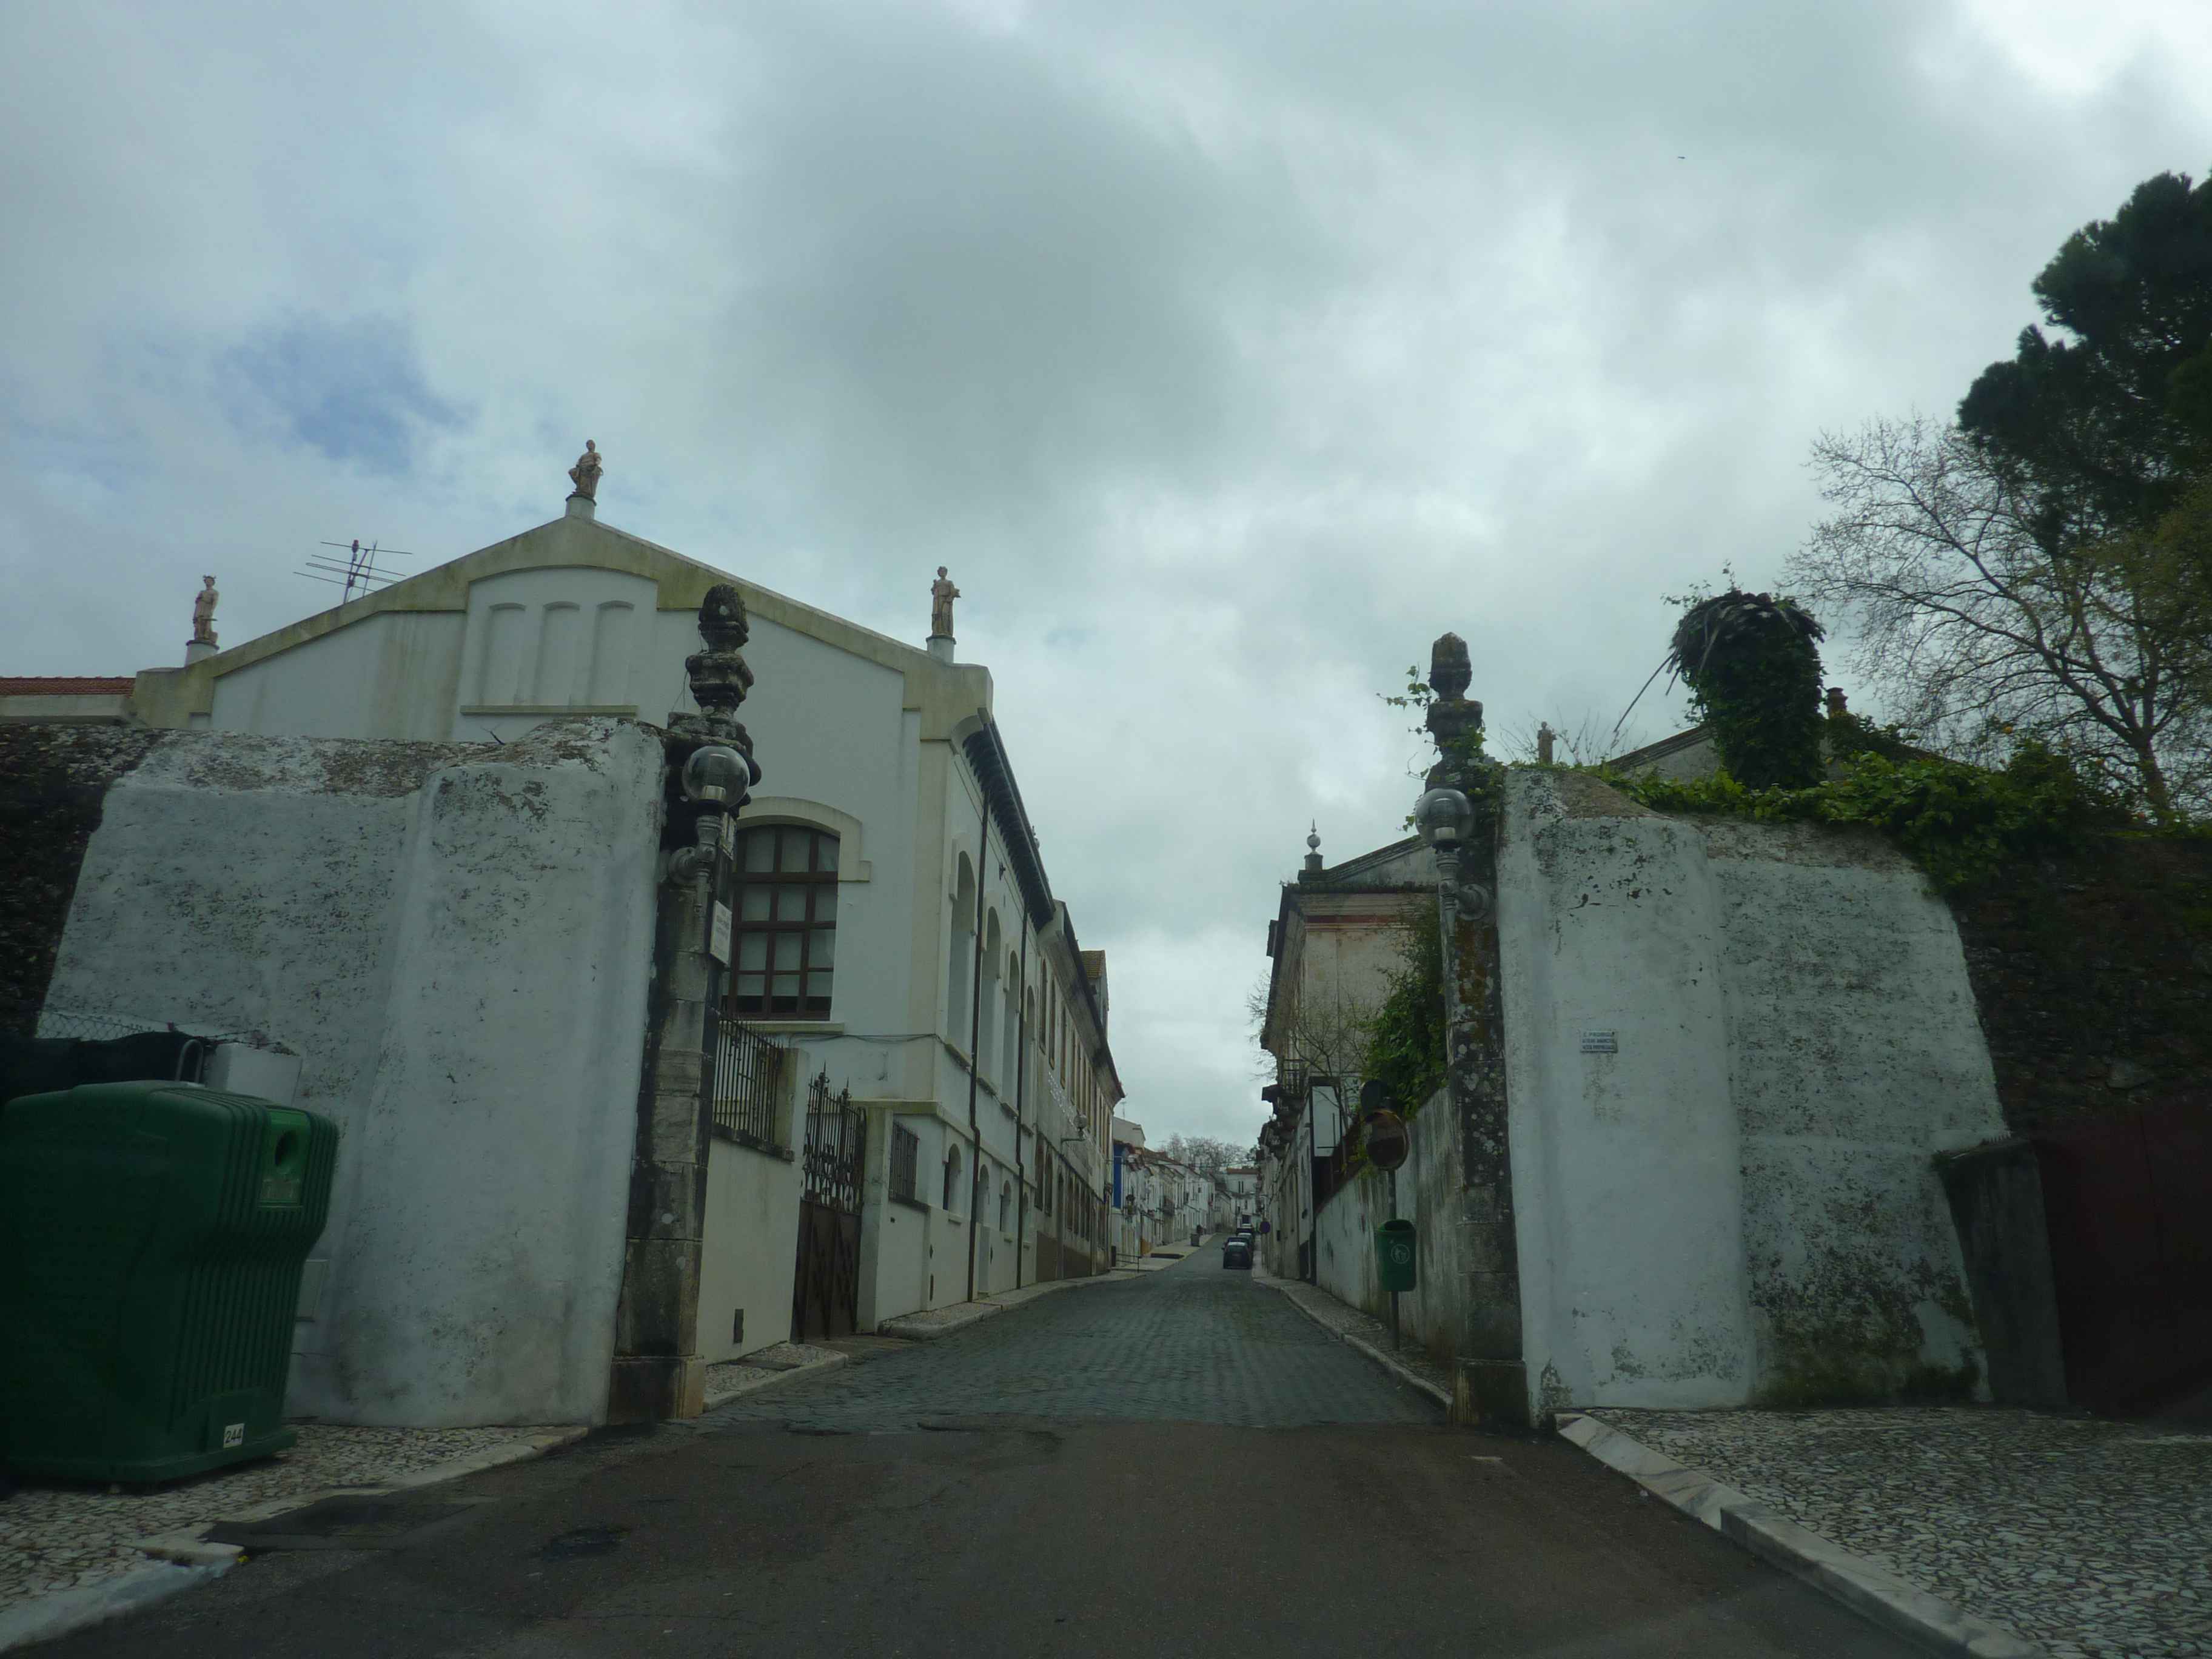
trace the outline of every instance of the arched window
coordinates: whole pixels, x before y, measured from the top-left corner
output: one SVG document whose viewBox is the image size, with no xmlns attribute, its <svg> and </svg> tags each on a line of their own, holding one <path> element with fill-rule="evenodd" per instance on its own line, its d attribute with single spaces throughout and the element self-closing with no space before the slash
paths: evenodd
<svg viewBox="0 0 2212 1659">
<path fill-rule="evenodd" d="M 962 1150 L 957 1144 L 948 1148 L 944 1166 L 944 1186 L 942 1208 L 950 1213 L 959 1213 L 961 1206 L 956 1200 L 959 1191 L 963 1164 Z"/>
<path fill-rule="evenodd" d="M 1000 1191 L 999 1211 L 999 1225 L 1001 1231 L 1012 1231 L 1012 1188 L 1010 1181 L 1002 1180 Z"/>
<path fill-rule="evenodd" d="M 974 914 L 976 899 L 975 878 L 969 858 L 963 854 L 959 856 L 947 949 L 947 1035 L 957 1047 L 964 1048 L 969 1039 L 970 954 L 974 943 Z"/>
<path fill-rule="evenodd" d="M 839 838 L 833 833 L 800 826 L 769 825 L 740 830 L 736 848 L 736 895 L 732 969 L 727 1001 L 732 1013 L 826 1019 L 830 1013 L 838 891 Z"/>
</svg>

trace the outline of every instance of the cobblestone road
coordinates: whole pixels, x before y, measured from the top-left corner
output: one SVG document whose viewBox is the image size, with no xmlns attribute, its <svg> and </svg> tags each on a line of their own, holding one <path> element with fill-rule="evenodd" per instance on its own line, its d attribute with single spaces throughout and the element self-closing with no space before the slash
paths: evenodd
<svg viewBox="0 0 2212 1659">
<path fill-rule="evenodd" d="M 1141 1278 L 1085 1285 L 1041 1297 L 927 1344 L 870 1356 L 865 1363 L 797 1380 L 720 1409 L 709 1420 L 729 1424 L 771 1422 L 803 1429 L 853 1431 L 912 1430 L 921 1419 L 1008 1415 L 1053 1420 L 1156 1420 L 1255 1427 L 1341 1424 L 1438 1425 L 1443 1413 L 1432 1400 L 1395 1382 L 1242 1272 L 1220 1268 L 1217 1252 L 1205 1248 L 1176 1266 Z"/>
</svg>

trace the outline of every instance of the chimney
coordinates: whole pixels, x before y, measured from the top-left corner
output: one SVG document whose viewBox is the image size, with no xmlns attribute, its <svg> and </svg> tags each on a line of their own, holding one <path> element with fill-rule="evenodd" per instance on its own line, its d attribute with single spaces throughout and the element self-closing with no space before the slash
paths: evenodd
<svg viewBox="0 0 2212 1659">
<path fill-rule="evenodd" d="M 1841 716 L 1847 713 L 1845 695 L 1841 687 L 1831 686 L 1826 690 L 1826 714 L 1831 718 Z"/>
</svg>

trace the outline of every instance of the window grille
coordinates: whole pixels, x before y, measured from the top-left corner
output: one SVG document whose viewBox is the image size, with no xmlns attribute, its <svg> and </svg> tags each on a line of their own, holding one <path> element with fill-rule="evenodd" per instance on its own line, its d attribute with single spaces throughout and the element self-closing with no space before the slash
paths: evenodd
<svg viewBox="0 0 2212 1659">
<path fill-rule="evenodd" d="M 741 1142 L 781 1152 L 779 1097 L 783 1051 L 763 1036 L 726 1013 L 714 1016 L 710 1032 L 712 1122 L 716 1131 Z"/>
<path fill-rule="evenodd" d="M 919 1138 L 914 1132 L 900 1125 L 893 1125 L 890 1150 L 890 1190 L 892 1197 L 920 1204 L 918 1191 L 918 1165 Z"/>
</svg>

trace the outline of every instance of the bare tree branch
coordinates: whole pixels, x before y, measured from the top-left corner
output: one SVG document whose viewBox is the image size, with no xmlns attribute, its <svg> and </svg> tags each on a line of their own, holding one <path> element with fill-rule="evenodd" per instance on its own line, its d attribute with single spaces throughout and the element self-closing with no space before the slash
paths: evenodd
<svg viewBox="0 0 2212 1659">
<path fill-rule="evenodd" d="M 1954 428 L 1920 419 L 1878 422 L 1853 435 L 1824 434 L 1812 454 L 1834 515 L 1818 526 L 1788 567 L 1793 588 L 1814 602 L 1846 608 L 1857 628 L 1854 669 L 1889 692 L 1904 723 L 1937 745 L 1983 762 L 1998 760 L 2021 738 L 2035 738 L 2112 775 L 2162 821 L 2212 808 L 2212 694 L 2185 666 L 2203 659 L 2204 595 L 2162 574 L 2172 564 L 2136 538 L 2088 544 L 2054 556 L 2033 534 L 2030 503 Z"/>
</svg>

